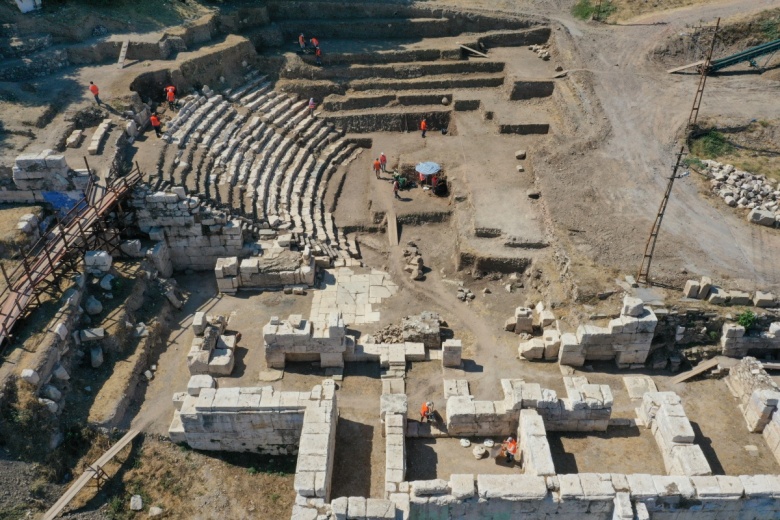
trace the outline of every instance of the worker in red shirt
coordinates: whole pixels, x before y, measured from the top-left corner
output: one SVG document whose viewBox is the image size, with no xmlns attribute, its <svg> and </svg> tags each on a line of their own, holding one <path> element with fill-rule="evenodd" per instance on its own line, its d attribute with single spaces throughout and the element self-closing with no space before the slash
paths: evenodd
<svg viewBox="0 0 780 520">
<path fill-rule="evenodd" d="M 312 46 L 316 48 L 319 48 L 319 42 L 317 38 L 316 37 L 312 37 L 310 40 Z"/>
<path fill-rule="evenodd" d="M 387 159 L 386 155 L 382 152 L 380 155 L 379 159 L 381 167 L 382 172 L 386 172 L 386 169 Z"/>
<path fill-rule="evenodd" d="M 318 66 L 322 66 L 322 59 L 321 61 L 322 56 L 322 52 L 320 48 L 316 46 L 315 53 L 315 59 L 316 63 Z"/>
<path fill-rule="evenodd" d="M 153 113 L 150 117 L 150 122 L 152 127 L 156 133 L 157 137 L 161 137 L 161 123 L 157 115 Z"/>
<path fill-rule="evenodd" d="M 517 441 L 511 435 L 502 445 L 504 451 L 506 455 L 506 464 L 512 464 L 515 460 L 517 453 Z"/>
<path fill-rule="evenodd" d="M 306 41 L 303 33 L 300 33 L 298 40 L 300 48 L 302 52 L 305 52 L 306 48 Z"/>
<path fill-rule="evenodd" d="M 421 407 L 420 413 L 421 419 L 420 417 L 420 422 L 426 421 L 427 422 L 433 422 L 435 418 L 434 411 L 434 407 L 433 402 L 424 402 Z"/>
<path fill-rule="evenodd" d="M 314 111 L 316 108 L 316 103 L 314 98 L 313 97 L 309 99 L 308 108 L 309 114 L 312 118 L 314 115 Z"/>
<path fill-rule="evenodd" d="M 101 101 L 99 97 L 99 90 L 97 86 L 91 80 L 90 83 L 89 89 L 98 105 L 100 105 Z"/>
<path fill-rule="evenodd" d="M 168 103 L 170 108 L 173 110 L 175 106 L 175 99 L 176 87 L 171 85 L 164 88 L 164 92 L 166 93 L 166 99 Z"/>
<path fill-rule="evenodd" d="M 373 166 L 373 168 L 377 179 L 381 179 L 380 178 L 381 165 L 379 160 L 378 158 L 374 161 Z"/>
<path fill-rule="evenodd" d="M 426 133 L 428 129 L 428 126 L 426 118 L 423 118 L 420 124 L 420 129 L 422 133 L 422 138 L 426 138 Z"/>
</svg>

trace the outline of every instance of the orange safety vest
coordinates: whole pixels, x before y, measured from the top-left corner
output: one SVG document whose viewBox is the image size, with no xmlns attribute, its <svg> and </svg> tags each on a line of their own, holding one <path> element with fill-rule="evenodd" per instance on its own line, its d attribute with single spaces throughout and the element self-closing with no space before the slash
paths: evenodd
<svg viewBox="0 0 780 520">
<path fill-rule="evenodd" d="M 301 47 L 305 46 L 305 40 L 303 35 L 300 35 L 299 38 L 299 43 Z"/>
<path fill-rule="evenodd" d="M 320 57 L 322 56 L 322 52 L 320 48 L 318 47 L 317 47 L 315 52 L 315 56 Z"/>
<path fill-rule="evenodd" d="M 517 442 L 513 440 L 514 441 L 507 442 L 506 445 L 507 452 L 513 455 L 517 454 Z"/>
<path fill-rule="evenodd" d="M 313 46 L 318 47 L 319 47 L 319 43 L 318 39 L 314 38 L 311 38 L 311 42 Z"/>
<path fill-rule="evenodd" d="M 93 95 L 97 95 L 99 94 L 99 90 L 97 86 L 93 84 L 89 87 L 90 90 Z"/>
<path fill-rule="evenodd" d="M 381 168 L 380 162 L 377 159 L 374 163 L 374 170 L 380 170 Z"/>
<path fill-rule="evenodd" d="M 171 86 L 164 88 L 167 93 L 167 101 L 171 102 L 175 100 L 175 87 Z"/>
<path fill-rule="evenodd" d="M 153 114 L 150 118 L 150 122 L 153 127 L 158 127 L 160 126 L 160 122 L 158 118 L 154 115 Z"/>
<path fill-rule="evenodd" d="M 423 130 L 427 130 L 428 128 L 427 123 L 424 119 L 420 124 L 420 129 Z"/>
<path fill-rule="evenodd" d="M 423 403 L 420 412 L 423 417 L 429 412 L 429 407 L 428 409 L 427 403 Z"/>
</svg>

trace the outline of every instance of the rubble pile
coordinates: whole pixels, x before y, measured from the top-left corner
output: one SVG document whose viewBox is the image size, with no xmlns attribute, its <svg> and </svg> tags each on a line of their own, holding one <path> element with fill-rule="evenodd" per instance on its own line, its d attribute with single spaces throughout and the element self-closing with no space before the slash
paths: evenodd
<svg viewBox="0 0 780 520">
<path fill-rule="evenodd" d="M 550 59 L 551 56 L 549 50 L 549 46 L 545 44 L 539 45 L 530 45 L 529 50 L 533 51 L 542 59 L 546 61 Z"/>
<path fill-rule="evenodd" d="M 745 171 L 735 169 L 734 165 L 726 164 L 711 160 L 705 160 L 706 172 L 713 177 L 710 182 L 712 190 L 729 206 L 741 209 L 751 209 L 747 219 L 753 223 L 773 227 L 780 219 L 780 188 L 775 180 L 769 179 L 763 175 L 755 175 Z"/>
<path fill-rule="evenodd" d="M 410 273 L 410 278 L 413 280 L 419 281 L 424 279 L 424 264 L 423 259 L 417 247 L 413 242 L 409 242 L 408 247 L 404 249 L 403 254 L 407 263 L 404 269 L 406 272 Z"/>
</svg>

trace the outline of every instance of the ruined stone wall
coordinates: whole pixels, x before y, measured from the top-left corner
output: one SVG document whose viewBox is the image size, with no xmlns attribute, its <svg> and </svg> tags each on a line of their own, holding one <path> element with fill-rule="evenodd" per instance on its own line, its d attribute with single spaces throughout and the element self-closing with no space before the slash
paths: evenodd
<svg viewBox="0 0 780 520">
<path fill-rule="evenodd" d="M 296 361 L 319 360 L 321 367 L 343 367 L 345 351 L 354 349 L 353 339 L 345 334 L 346 330 L 345 325 L 340 313 L 334 312 L 329 315 L 327 323 L 312 322 L 304 319 L 299 315 L 293 315 L 287 320 L 281 320 L 277 317 L 273 317 L 263 328 L 264 345 L 267 364 L 271 368 L 284 368 L 286 360 Z"/>
<path fill-rule="evenodd" d="M 643 397 L 643 401 L 638 410 L 639 416 L 646 428 L 651 430 L 661 452 L 668 475 L 683 475 L 694 476 L 711 475 L 712 471 L 700 447 L 694 443 L 695 434 L 682 406 L 679 396 L 672 392 L 646 392 Z"/>
<path fill-rule="evenodd" d="M 500 401 L 475 401 L 472 396 L 452 396 L 447 400 L 446 411 L 446 421 L 449 434 L 461 436 L 503 436 L 515 434 L 518 429 L 521 409 L 533 409 L 542 417 L 546 431 L 605 431 L 608 427 L 612 411 L 613 399 L 611 391 L 607 385 L 589 384 L 584 377 L 565 377 L 564 382 L 569 397 L 559 399 L 555 391 L 541 388 L 539 384 L 527 383 L 519 379 L 502 379 L 501 383 L 505 398 Z"/>
<path fill-rule="evenodd" d="M 409 492 L 390 495 L 400 510 L 407 506 L 409 519 L 446 518 L 450 520 L 462 520 L 478 518 L 521 518 L 529 520 L 565 519 L 588 520 L 640 520 L 673 518 L 679 520 L 732 520 L 736 518 L 777 518 L 780 514 L 780 477 L 772 475 L 740 476 L 667 476 L 581 473 L 546 477 L 531 475 L 452 475 L 448 481 L 417 481 L 409 483 Z"/>
<path fill-rule="evenodd" d="M 134 190 L 131 201 L 131 206 L 136 209 L 136 223 L 141 231 L 148 234 L 152 240 L 165 240 L 168 246 L 170 258 L 175 269 L 209 270 L 214 268 L 219 258 L 226 256 L 248 256 L 250 251 L 244 251 L 244 223 L 239 219 L 231 219 L 226 211 L 214 209 L 204 204 L 196 197 L 187 196 L 184 188 L 174 187 L 170 191 L 154 192 L 148 187 L 141 186 Z"/>
<path fill-rule="evenodd" d="M 774 322 L 769 325 L 768 330 L 747 335 L 745 327 L 732 323 L 724 323 L 720 343 L 723 355 L 739 358 L 745 356 L 752 351 L 758 351 L 765 350 L 774 351 L 780 348 L 780 322 Z"/>
</svg>

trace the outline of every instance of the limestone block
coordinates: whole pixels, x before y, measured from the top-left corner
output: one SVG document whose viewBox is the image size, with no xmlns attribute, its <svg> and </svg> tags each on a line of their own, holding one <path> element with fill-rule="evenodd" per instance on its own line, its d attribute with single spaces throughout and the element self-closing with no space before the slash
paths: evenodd
<svg viewBox="0 0 780 520">
<path fill-rule="evenodd" d="M 699 288 L 700 290 L 699 282 L 695 280 L 689 280 L 685 283 L 685 287 L 683 290 L 683 297 L 686 298 L 694 298 L 694 299 L 699 297 Z"/>
<path fill-rule="evenodd" d="M 515 310 L 515 326 L 514 331 L 517 335 L 523 332 L 529 333 L 533 333 L 533 313 L 531 309 L 526 307 L 517 307 Z"/>
<path fill-rule="evenodd" d="M 101 366 L 104 360 L 102 348 L 98 345 L 99 346 L 93 346 L 90 350 L 90 360 L 92 368 L 97 368 Z"/>
<path fill-rule="evenodd" d="M 205 312 L 196 312 L 193 317 L 192 325 L 193 331 L 196 336 L 202 336 L 207 325 L 206 316 Z"/>
<path fill-rule="evenodd" d="M 210 352 L 203 350 L 204 351 L 191 352 L 187 357 L 188 368 L 191 375 L 202 374 L 207 374 L 209 371 L 209 362 Z"/>
<path fill-rule="evenodd" d="M 405 342 L 404 344 L 405 356 L 407 361 L 425 361 L 426 358 L 425 347 L 424 343 L 412 342 Z"/>
<path fill-rule="evenodd" d="M 561 335 L 559 331 L 555 329 L 546 329 L 543 334 L 542 339 L 544 343 L 544 360 L 553 360 L 558 358 L 561 341 Z"/>
<path fill-rule="evenodd" d="M 756 291 L 753 300 L 754 305 L 758 307 L 766 308 L 775 306 L 775 298 L 774 294 L 760 291 Z"/>
<path fill-rule="evenodd" d="M 237 257 L 229 257 L 223 259 L 222 267 L 222 271 L 224 276 L 238 276 L 238 271 L 239 265 Z"/>
<path fill-rule="evenodd" d="M 710 290 L 712 286 L 712 281 L 710 277 L 703 276 L 701 279 L 699 286 L 699 292 L 697 296 L 698 299 L 706 299 L 709 294 Z"/>
<path fill-rule="evenodd" d="M 92 328 L 90 329 L 84 329 L 79 332 L 79 340 L 83 343 L 101 340 L 105 337 L 105 332 L 103 328 Z"/>
<path fill-rule="evenodd" d="M 494 498 L 506 500 L 525 501 L 540 501 L 546 498 L 548 491 L 544 477 L 533 475 L 487 475 L 481 474 L 477 476 L 477 486 L 479 493 L 479 498 L 484 499 L 489 499 Z"/>
<path fill-rule="evenodd" d="M 32 385 L 37 385 L 40 381 L 40 376 L 35 370 L 31 369 L 24 369 L 21 373 L 22 380 Z"/>
<path fill-rule="evenodd" d="M 554 313 L 548 309 L 544 309 L 539 315 L 540 325 L 543 327 L 547 327 L 553 324 L 556 319 Z"/>
<path fill-rule="evenodd" d="M 740 325 L 733 323 L 724 323 L 722 330 L 722 336 L 726 338 L 740 338 L 744 336 L 746 331 L 744 327 Z"/>
<path fill-rule="evenodd" d="M 351 520 L 352 519 L 361 519 L 365 518 L 366 512 L 366 499 L 362 497 L 348 497 L 348 507 L 347 518 Z"/>
<path fill-rule="evenodd" d="M 380 499 L 368 498 L 366 501 L 366 520 L 394 520 L 396 517 L 396 509 L 395 505 L 392 501 Z"/>
<path fill-rule="evenodd" d="M 450 476 L 449 485 L 451 490 L 451 494 L 457 499 L 462 500 L 474 497 L 476 494 L 476 488 L 473 474 L 452 474 Z"/>
<path fill-rule="evenodd" d="M 194 396 L 198 396 L 203 388 L 215 388 L 216 384 L 214 378 L 209 375 L 203 374 L 197 375 L 192 375 L 188 382 L 187 389 L 187 394 Z"/>
<path fill-rule="evenodd" d="M 432 479 L 434 480 L 416 481 L 410 482 L 411 491 L 414 496 L 426 496 L 445 495 L 450 493 L 450 484 L 448 481 L 441 479 Z"/>
<path fill-rule="evenodd" d="M 84 259 L 84 264 L 88 270 L 107 272 L 110 270 L 112 262 L 112 258 L 107 251 L 86 251 Z"/>
<path fill-rule="evenodd" d="M 380 418 L 384 420 L 385 415 L 389 413 L 394 414 L 406 414 L 408 409 L 407 395 L 403 394 L 385 394 L 380 396 Z"/>
<path fill-rule="evenodd" d="M 748 222 L 764 226 L 773 227 L 775 223 L 774 212 L 757 208 L 753 208 L 749 213 L 747 217 Z"/>
<path fill-rule="evenodd" d="M 344 367 L 344 357 L 343 353 L 320 353 L 320 366 L 323 368 L 337 367 L 339 368 Z"/>
<path fill-rule="evenodd" d="M 712 471 L 699 445 L 690 444 L 692 445 L 681 445 L 673 447 L 672 451 L 672 455 L 674 462 L 670 470 L 670 474 L 691 476 L 700 475 L 711 475 Z"/>
<path fill-rule="evenodd" d="M 506 331 L 513 332 L 515 328 L 516 323 L 516 319 L 513 317 L 509 318 L 506 319 L 504 326 L 504 330 Z"/>
<path fill-rule="evenodd" d="M 710 303 L 716 305 L 721 305 L 725 303 L 728 295 L 728 293 L 721 288 L 712 285 L 707 300 Z"/>
<path fill-rule="evenodd" d="M 527 154 L 526 150 L 517 150 L 515 153 L 515 155 L 516 159 L 521 160 L 525 159 Z"/>
<path fill-rule="evenodd" d="M 61 380 L 66 381 L 70 379 L 70 377 L 67 371 L 63 366 L 58 363 L 55 366 L 51 374 L 57 379 Z"/>
<path fill-rule="evenodd" d="M 644 304 L 641 299 L 632 297 L 626 295 L 624 298 L 622 307 L 621 311 L 621 315 L 628 316 L 638 317 L 643 314 L 644 308 Z"/>
<path fill-rule="evenodd" d="M 585 358 L 582 347 L 579 343 L 576 336 L 571 333 L 565 333 L 561 335 L 561 344 L 559 354 L 559 363 L 563 365 L 574 366 L 581 366 L 584 364 Z"/>
<path fill-rule="evenodd" d="M 750 294 L 746 292 L 737 290 L 733 290 L 728 292 L 729 301 L 731 305 L 751 305 L 752 301 L 751 302 Z"/>
<path fill-rule="evenodd" d="M 235 357 L 232 350 L 222 349 L 214 349 L 212 355 L 211 359 L 208 364 L 208 369 L 209 373 L 217 375 L 230 375 L 234 367 Z"/>
<path fill-rule="evenodd" d="M 531 360 L 542 359 L 545 354 L 545 344 L 542 338 L 533 338 L 530 340 L 525 342 L 521 342 L 518 348 L 518 355 L 526 359 Z"/>
<path fill-rule="evenodd" d="M 458 368 L 461 366 L 462 350 L 463 350 L 461 340 L 449 339 L 442 344 L 442 365 L 445 367 L 451 367 Z"/>
</svg>

